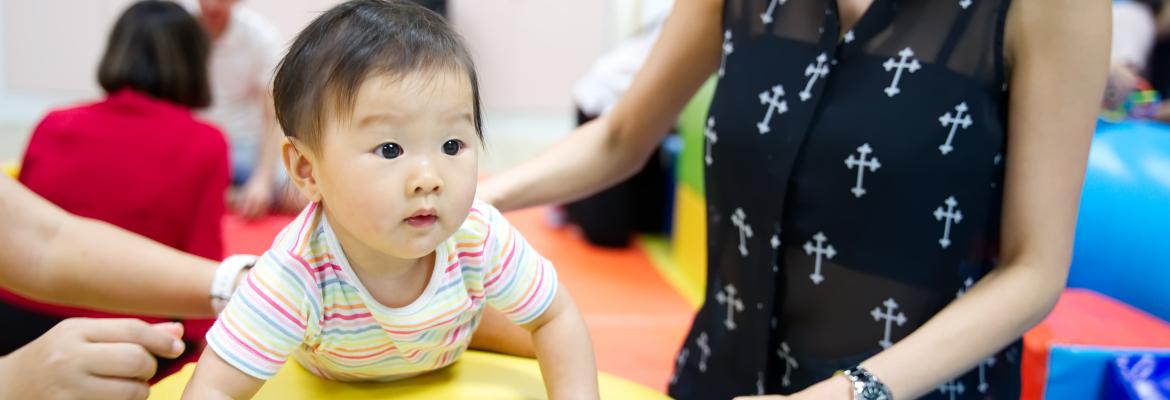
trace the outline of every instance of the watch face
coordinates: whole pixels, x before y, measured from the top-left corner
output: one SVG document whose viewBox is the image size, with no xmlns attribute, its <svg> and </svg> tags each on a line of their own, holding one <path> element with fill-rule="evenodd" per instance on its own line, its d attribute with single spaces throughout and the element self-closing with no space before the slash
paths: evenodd
<svg viewBox="0 0 1170 400">
<path fill-rule="evenodd" d="M 861 392 L 859 398 L 866 400 L 890 400 L 884 391 L 874 385 L 867 385 Z"/>
</svg>

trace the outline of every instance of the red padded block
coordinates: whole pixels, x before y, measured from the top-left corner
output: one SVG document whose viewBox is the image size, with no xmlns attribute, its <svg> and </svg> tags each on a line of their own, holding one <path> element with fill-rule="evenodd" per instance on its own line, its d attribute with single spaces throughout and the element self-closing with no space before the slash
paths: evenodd
<svg viewBox="0 0 1170 400">
<path fill-rule="evenodd" d="M 1053 345 L 1089 345 L 1113 347 L 1156 348 L 1170 348 L 1170 324 L 1128 305 L 1101 294 L 1085 289 L 1067 289 L 1062 295 L 1054 309 L 1044 321 L 1024 335 L 1024 353 L 1022 361 L 1022 399 L 1037 400 L 1042 398 L 1044 384 L 1047 378 L 1049 348 Z"/>
<path fill-rule="evenodd" d="M 223 230 L 225 255 L 242 254 L 260 255 L 270 247 L 277 234 L 297 216 L 294 215 L 282 215 L 278 214 L 270 215 L 254 221 L 248 221 L 234 214 L 226 214 L 223 221 Z"/>
</svg>

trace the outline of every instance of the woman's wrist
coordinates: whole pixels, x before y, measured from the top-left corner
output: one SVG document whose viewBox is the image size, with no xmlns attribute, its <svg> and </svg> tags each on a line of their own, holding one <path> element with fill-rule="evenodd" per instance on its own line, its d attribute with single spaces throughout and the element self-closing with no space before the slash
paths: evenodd
<svg viewBox="0 0 1170 400">
<path fill-rule="evenodd" d="M 853 385 L 851 380 L 839 372 L 834 374 L 829 378 L 817 383 L 801 393 L 811 395 L 807 398 L 824 399 L 855 400 L 855 394 Z"/>
<path fill-rule="evenodd" d="M 219 314 L 226 306 L 231 297 L 239 286 L 246 271 L 253 267 L 258 259 L 258 256 L 248 255 L 233 255 L 223 260 L 216 269 L 209 295 L 212 307 L 216 314 Z"/>
</svg>

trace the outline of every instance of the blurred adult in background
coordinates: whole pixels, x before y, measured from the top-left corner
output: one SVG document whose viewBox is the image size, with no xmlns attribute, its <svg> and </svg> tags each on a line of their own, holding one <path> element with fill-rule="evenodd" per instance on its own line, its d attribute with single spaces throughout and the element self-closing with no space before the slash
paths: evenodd
<svg viewBox="0 0 1170 400">
<path fill-rule="evenodd" d="M 288 187 L 288 178 L 276 157 L 277 139 L 282 136 L 274 116 L 270 86 L 272 75 L 285 47 L 280 41 L 276 28 L 261 15 L 239 4 L 239 0 L 200 0 L 184 2 L 207 31 L 212 44 L 209 66 L 212 103 L 201 115 L 220 127 L 226 135 L 230 146 L 232 188 L 229 202 L 233 210 L 242 216 L 250 219 L 262 217 L 272 210 L 300 210 L 305 203 L 296 192 Z"/>
</svg>

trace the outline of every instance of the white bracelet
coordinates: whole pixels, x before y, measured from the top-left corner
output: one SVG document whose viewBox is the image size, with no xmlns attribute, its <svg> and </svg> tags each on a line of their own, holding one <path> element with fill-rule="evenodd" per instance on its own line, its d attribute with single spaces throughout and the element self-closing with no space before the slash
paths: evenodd
<svg viewBox="0 0 1170 400">
<path fill-rule="evenodd" d="M 236 288 L 236 279 L 241 271 L 252 267 L 259 258 L 253 255 L 233 255 L 223 260 L 216 269 L 213 280 L 210 293 L 211 304 L 217 315 L 223 310 Z"/>
</svg>

